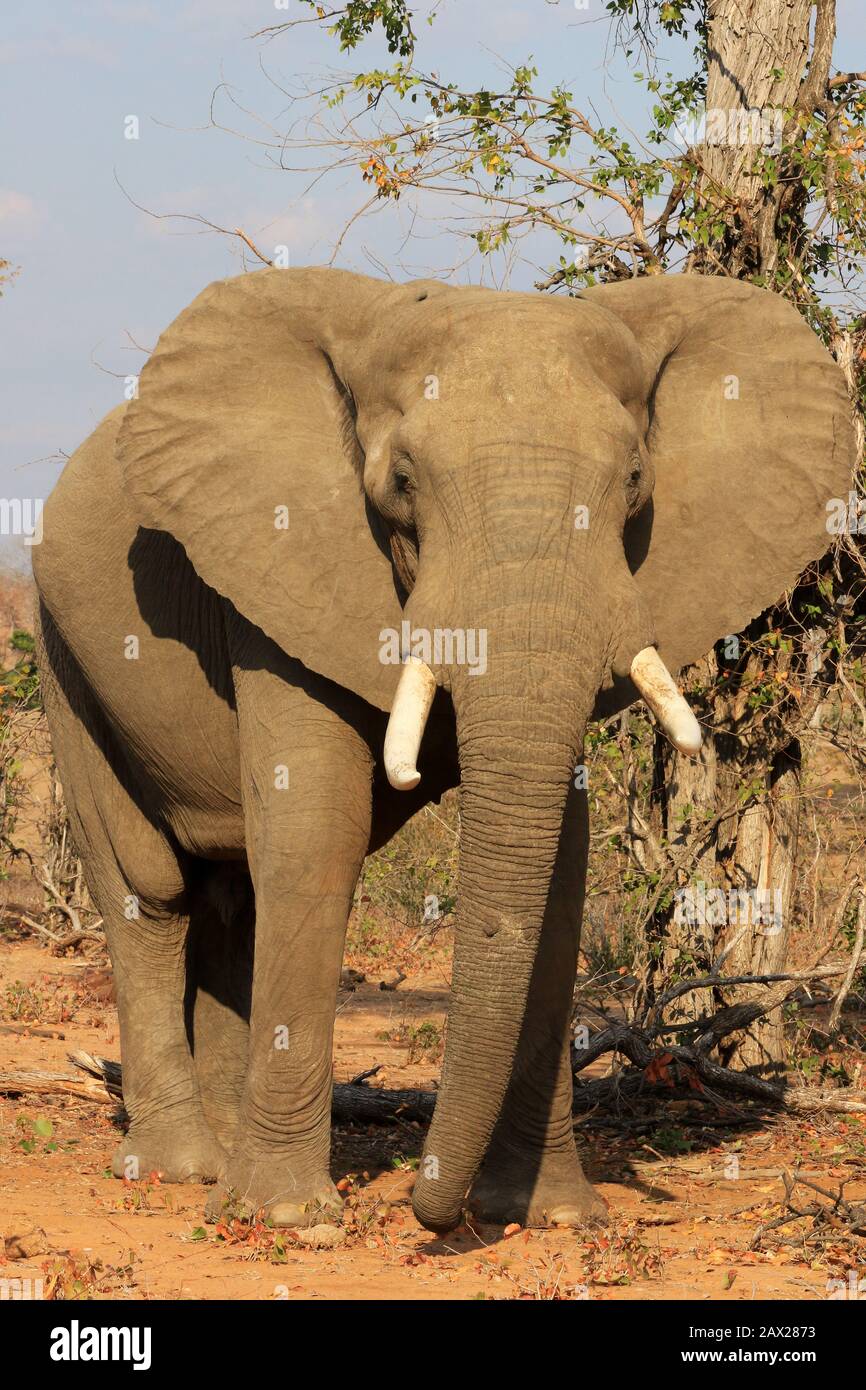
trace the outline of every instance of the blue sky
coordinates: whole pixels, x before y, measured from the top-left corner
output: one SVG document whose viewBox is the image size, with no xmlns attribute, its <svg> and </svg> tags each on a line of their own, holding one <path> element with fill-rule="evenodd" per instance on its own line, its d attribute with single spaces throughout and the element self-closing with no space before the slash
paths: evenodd
<svg viewBox="0 0 866 1390">
<path fill-rule="evenodd" d="M 123 395 L 123 376 L 136 373 L 161 330 L 208 282 L 243 269 L 237 240 L 202 232 L 195 223 L 151 217 L 145 212 L 199 214 L 225 227 L 240 226 L 266 251 L 285 243 L 294 264 L 327 262 L 347 218 L 365 199 L 360 177 L 342 173 L 309 190 L 309 176 L 275 169 L 252 140 L 207 128 L 213 89 L 227 82 L 236 105 L 223 92 L 215 107 L 223 120 L 255 138 L 263 129 L 239 107 L 277 123 L 287 102 L 260 67 L 291 88 L 330 70 L 388 60 L 382 44 L 372 41 L 346 59 L 314 24 L 265 44 L 248 36 L 287 17 L 271 0 L 67 0 L 6 0 L 0 46 L 0 128 L 4 133 L 0 177 L 0 254 L 22 270 L 0 302 L 0 497 L 46 497 L 68 455 Z M 577 11 L 573 0 L 444 0 L 433 28 L 420 27 L 420 65 L 476 86 L 494 78 L 502 60 L 518 64 L 532 54 L 544 85 L 562 81 L 604 122 L 642 130 L 646 99 L 620 60 L 612 59 L 603 0 Z M 341 247 L 337 264 L 375 274 L 377 261 L 399 278 L 447 271 L 456 259 L 454 242 L 428 218 L 407 246 L 408 212 L 390 205 L 355 226 Z M 839 0 L 838 66 L 866 68 L 866 8 L 861 0 Z M 27 564 L 19 542 L 0 536 L 0 559 Z M 679 65 L 680 54 L 672 43 L 661 47 L 661 67 Z M 516 266 L 511 283 L 524 286 L 535 277 L 532 265 Z M 124 138 L 124 121 L 130 114 L 139 117 L 139 140 Z M 306 11 L 292 0 L 289 15 Z"/>
</svg>

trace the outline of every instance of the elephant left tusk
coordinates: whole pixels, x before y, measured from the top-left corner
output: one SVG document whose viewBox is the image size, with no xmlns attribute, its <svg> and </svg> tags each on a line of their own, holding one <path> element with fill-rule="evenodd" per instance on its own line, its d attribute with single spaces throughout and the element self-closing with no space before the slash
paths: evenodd
<svg viewBox="0 0 866 1390">
<path fill-rule="evenodd" d="M 646 703 L 657 718 L 666 736 L 679 751 L 695 757 L 700 750 L 702 741 L 700 727 L 695 717 L 655 648 L 650 646 L 643 649 L 633 659 L 630 670 L 631 679 Z"/>
<path fill-rule="evenodd" d="M 421 781 L 416 765 L 427 720 L 436 689 L 436 678 L 425 663 L 414 657 L 407 657 L 394 697 L 384 742 L 384 760 L 386 773 L 391 786 L 400 791 L 413 790 Z"/>
</svg>

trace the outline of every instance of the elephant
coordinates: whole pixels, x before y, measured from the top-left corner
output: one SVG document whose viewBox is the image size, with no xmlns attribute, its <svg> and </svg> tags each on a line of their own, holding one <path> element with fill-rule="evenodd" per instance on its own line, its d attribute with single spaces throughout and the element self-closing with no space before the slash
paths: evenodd
<svg viewBox="0 0 866 1390">
<path fill-rule="evenodd" d="M 34 548 L 40 668 L 54 752 L 87 882 L 103 918 L 115 976 L 129 1129 L 112 1161 L 116 1176 L 159 1171 L 167 1182 L 211 1181 L 211 1218 L 230 1191 L 283 1226 L 314 1222 L 340 1202 L 329 1173 L 333 1027 L 347 920 L 362 861 L 423 806 L 459 784 L 461 827 L 453 974 L 443 1074 L 412 1197 L 416 1218 L 434 1233 L 455 1228 L 466 1208 L 491 1221 L 573 1225 L 605 1219 L 606 1205 L 584 1177 L 574 1143 L 569 1042 L 588 840 L 582 756 L 587 723 L 643 699 L 676 747 L 697 756 L 702 733 L 674 678 L 683 668 L 767 609 L 828 546 L 827 504 L 847 494 L 855 450 L 850 405 L 839 368 L 795 309 L 775 294 L 742 282 L 684 274 L 634 277 L 559 297 L 422 280 L 398 284 L 328 267 L 262 269 L 211 284 L 165 331 L 142 371 L 136 398 L 111 412 L 69 461 L 43 509 L 43 542 Z"/>
</svg>

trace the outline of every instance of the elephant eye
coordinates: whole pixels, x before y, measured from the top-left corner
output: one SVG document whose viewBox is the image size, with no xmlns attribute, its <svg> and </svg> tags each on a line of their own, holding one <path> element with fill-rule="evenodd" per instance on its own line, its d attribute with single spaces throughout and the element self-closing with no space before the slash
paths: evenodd
<svg viewBox="0 0 866 1390">
<path fill-rule="evenodd" d="M 394 480 L 396 489 L 400 494 L 405 495 L 410 494 L 412 487 L 411 477 L 406 473 L 402 471 L 396 471 L 394 475 Z"/>
<path fill-rule="evenodd" d="M 641 486 L 643 478 L 642 468 L 639 461 L 634 461 L 626 474 L 625 483 L 625 494 L 629 508 L 635 507 L 641 498 Z"/>
</svg>

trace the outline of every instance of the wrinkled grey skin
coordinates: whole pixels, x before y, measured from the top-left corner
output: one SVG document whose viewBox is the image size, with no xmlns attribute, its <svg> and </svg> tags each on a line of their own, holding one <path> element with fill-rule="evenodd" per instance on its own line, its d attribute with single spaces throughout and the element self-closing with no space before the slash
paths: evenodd
<svg viewBox="0 0 866 1390">
<path fill-rule="evenodd" d="M 311 1221 L 337 1197 L 329 1175 L 332 1030 L 347 915 L 361 862 L 425 802 L 461 781 L 462 837 L 451 1012 L 441 1088 L 413 1199 L 419 1220 L 436 1231 L 453 1227 L 468 1196 L 476 1213 L 505 1221 L 580 1223 L 603 1213 L 573 1148 L 568 1033 L 587 850 L 586 797 L 573 786 L 588 719 L 636 697 L 627 676 L 634 653 L 655 642 L 674 671 L 767 606 L 827 544 L 825 501 L 846 491 L 853 453 L 847 401 L 836 368 L 795 312 L 774 297 L 735 283 L 676 276 L 603 287 L 570 301 L 425 284 L 391 285 L 332 270 L 266 271 L 210 287 L 167 331 L 142 375 L 139 399 L 106 419 L 71 460 L 44 511 L 44 543 L 35 551 L 46 706 L 76 841 L 105 924 L 116 978 L 129 1132 L 114 1159 L 115 1173 L 161 1171 L 167 1180 L 218 1179 L 283 1224 Z M 442 662 L 415 792 L 393 792 L 382 773 L 382 743 L 399 668 L 380 662 L 381 632 L 407 618 L 418 628 L 484 629 L 489 650 L 485 674 Z"/>
</svg>

